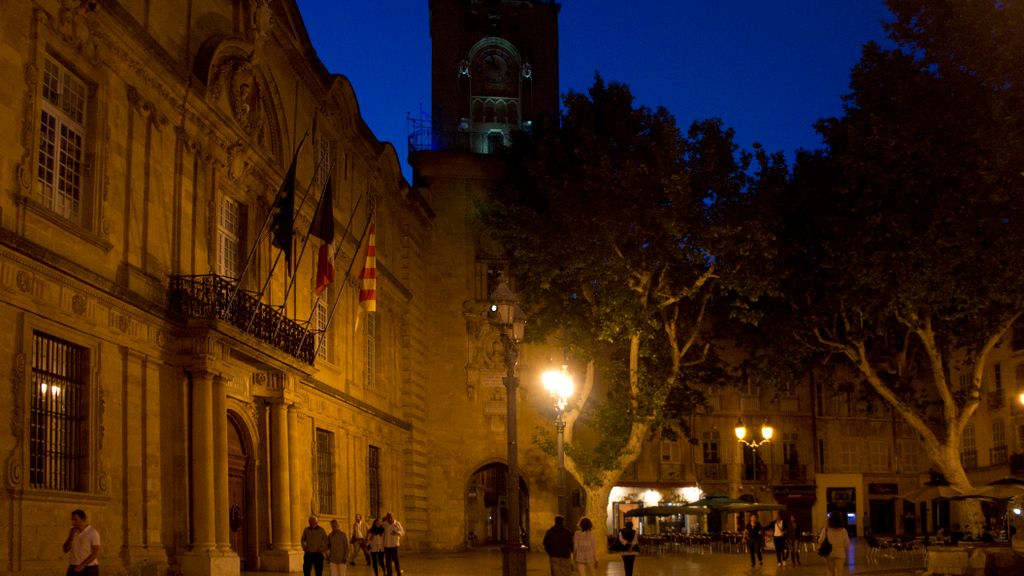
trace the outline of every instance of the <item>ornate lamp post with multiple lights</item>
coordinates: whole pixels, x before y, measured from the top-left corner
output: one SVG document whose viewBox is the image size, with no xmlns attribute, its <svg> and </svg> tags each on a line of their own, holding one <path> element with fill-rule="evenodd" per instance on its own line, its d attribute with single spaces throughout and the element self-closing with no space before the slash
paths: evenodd
<svg viewBox="0 0 1024 576">
<path fill-rule="evenodd" d="M 503 576 L 526 576 L 526 549 L 521 542 L 521 531 L 519 477 L 517 450 L 517 399 L 518 377 L 516 373 L 519 356 L 519 344 L 523 338 L 525 327 L 525 317 L 517 303 L 518 299 L 503 279 L 491 294 L 491 308 L 494 324 L 499 331 L 503 346 L 506 371 L 504 382 L 506 388 L 507 412 L 506 422 L 507 432 L 507 457 L 508 463 L 507 496 L 508 509 L 507 524 L 507 541 L 503 551 Z"/>
<path fill-rule="evenodd" d="M 761 440 L 753 439 L 747 440 L 747 429 L 742 420 L 743 419 L 739 419 L 735 428 L 735 434 L 739 442 L 751 447 L 754 450 L 766 443 L 770 441 L 774 433 L 774 429 L 769 424 L 766 418 L 764 419 L 761 428 Z"/>
<path fill-rule="evenodd" d="M 563 518 L 567 516 L 566 481 L 564 459 L 564 433 L 566 424 L 564 418 L 564 412 L 569 398 L 573 392 L 574 384 L 567 365 L 563 365 L 560 371 L 551 370 L 542 375 L 543 385 L 552 398 L 556 411 L 557 454 L 558 464 L 558 512 Z"/>
</svg>

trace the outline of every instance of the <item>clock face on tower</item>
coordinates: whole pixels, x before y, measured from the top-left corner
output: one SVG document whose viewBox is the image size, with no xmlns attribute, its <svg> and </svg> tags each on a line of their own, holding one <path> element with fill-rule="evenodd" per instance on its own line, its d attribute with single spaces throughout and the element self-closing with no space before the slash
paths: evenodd
<svg viewBox="0 0 1024 576">
<path fill-rule="evenodd" d="M 516 86 L 514 81 L 518 78 L 518 71 L 514 59 L 507 51 L 499 47 L 488 47 L 478 52 L 474 58 L 472 74 L 474 85 L 474 92 L 491 94 L 496 96 L 512 94 Z"/>
</svg>

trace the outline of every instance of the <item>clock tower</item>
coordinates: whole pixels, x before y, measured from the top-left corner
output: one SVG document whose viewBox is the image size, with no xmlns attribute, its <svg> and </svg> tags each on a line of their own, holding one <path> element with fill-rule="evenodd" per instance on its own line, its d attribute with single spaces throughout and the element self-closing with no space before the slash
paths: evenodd
<svg viewBox="0 0 1024 576">
<path fill-rule="evenodd" d="M 465 151 L 487 154 L 506 142 L 511 132 L 527 126 L 539 116 L 557 113 L 559 107 L 558 42 L 557 22 L 560 4 L 551 1 L 509 0 L 430 0 L 430 30 L 432 45 L 432 130 L 435 136 L 433 148 L 461 148 Z"/>
<path fill-rule="evenodd" d="M 423 471 L 425 491 L 417 501 L 441 504 L 430 509 L 431 525 L 448 528 L 436 534 L 442 547 L 456 544 L 469 533 L 481 545 L 520 541 L 506 520 L 518 509 L 519 525 L 530 541 L 540 542 L 558 500 L 550 482 L 544 482 L 553 465 L 545 458 L 526 458 L 527 448 L 519 448 L 517 503 L 507 491 L 509 435 L 507 423 L 508 390 L 503 383 L 506 367 L 501 336 L 488 319 L 489 298 L 508 266 L 508 251 L 481 222 L 479 210 L 489 194 L 504 178 L 502 161 L 496 153 L 509 143 L 510 136 L 546 116 L 557 117 L 559 111 L 558 22 L 560 3 L 542 0 L 429 0 L 432 53 L 432 104 L 430 117 L 412 121 L 409 139 L 409 160 L 414 172 L 409 198 L 426 205 L 431 219 L 429 240 L 404 249 L 421 251 L 425 257 L 424 276 L 415 280 L 430 287 L 424 295 L 426 316 L 406 321 L 422 327 L 432 352 L 420 360 L 427 375 L 423 448 L 431 455 L 431 466 Z M 518 422 L 539 418 L 531 404 L 521 401 Z M 521 371 L 532 370 L 525 355 L 519 365 Z"/>
</svg>

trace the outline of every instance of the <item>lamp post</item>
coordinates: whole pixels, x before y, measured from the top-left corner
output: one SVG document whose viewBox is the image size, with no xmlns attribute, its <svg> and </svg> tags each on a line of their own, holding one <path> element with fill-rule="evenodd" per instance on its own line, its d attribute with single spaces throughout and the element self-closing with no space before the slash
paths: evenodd
<svg viewBox="0 0 1024 576">
<path fill-rule="evenodd" d="M 518 378 L 516 374 L 519 352 L 519 343 L 522 339 L 525 328 L 524 316 L 517 303 L 518 299 L 502 279 L 491 295 L 491 310 L 494 314 L 494 322 L 499 331 L 503 346 L 506 371 L 504 382 L 506 389 L 507 411 L 506 421 L 507 433 L 507 457 L 508 463 L 507 496 L 508 509 L 507 524 L 507 541 L 503 551 L 503 576 L 526 576 L 526 550 L 521 541 L 520 507 L 519 494 L 519 476 L 517 452 L 517 419 L 516 392 L 518 385 Z"/>
<path fill-rule="evenodd" d="M 769 424 L 767 419 L 763 420 L 761 428 L 761 440 L 753 439 L 747 440 L 747 429 L 742 420 L 743 419 L 739 419 L 734 431 L 739 442 L 748 446 L 755 450 L 764 444 L 770 442 L 775 430 Z"/>
<path fill-rule="evenodd" d="M 569 398 L 572 394 L 574 385 L 567 365 L 563 365 L 560 371 L 549 371 L 542 374 L 543 385 L 552 398 L 556 411 L 557 456 L 558 464 L 558 513 L 563 517 L 567 517 L 566 481 L 564 459 L 564 433 L 566 424 L 564 418 L 564 412 Z"/>
</svg>

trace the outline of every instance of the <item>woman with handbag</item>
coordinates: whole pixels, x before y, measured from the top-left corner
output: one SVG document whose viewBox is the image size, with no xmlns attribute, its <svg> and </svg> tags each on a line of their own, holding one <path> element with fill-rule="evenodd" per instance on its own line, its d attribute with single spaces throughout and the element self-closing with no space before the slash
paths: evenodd
<svg viewBox="0 0 1024 576">
<path fill-rule="evenodd" d="M 850 543 L 848 532 L 845 527 L 844 517 L 841 512 L 834 511 L 829 513 L 827 526 L 822 531 L 818 539 L 818 554 L 824 558 L 828 576 L 846 576 L 846 571 L 847 550 Z"/>
<path fill-rule="evenodd" d="M 574 561 L 578 570 L 579 576 L 594 576 L 598 567 L 598 562 L 596 542 L 594 534 L 592 530 L 593 526 L 592 521 L 587 517 L 582 517 L 578 523 L 579 530 L 574 533 L 573 542 L 573 549 Z"/>
<path fill-rule="evenodd" d="M 624 528 L 619 531 L 618 536 L 618 548 L 622 553 L 622 557 L 624 565 L 624 572 L 625 576 L 632 576 L 634 568 L 634 564 L 639 551 L 639 535 L 633 528 L 633 523 L 626 520 Z"/>
</svg>

